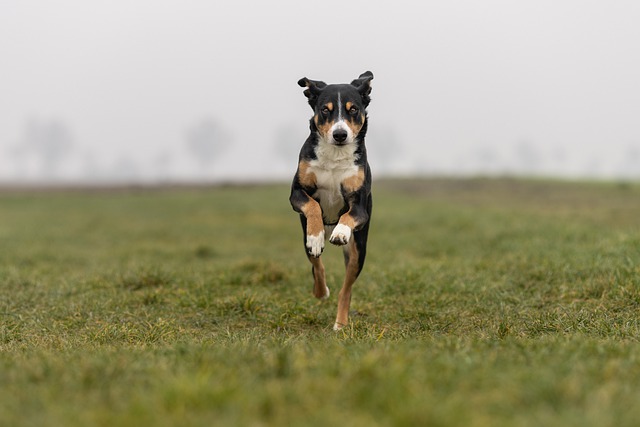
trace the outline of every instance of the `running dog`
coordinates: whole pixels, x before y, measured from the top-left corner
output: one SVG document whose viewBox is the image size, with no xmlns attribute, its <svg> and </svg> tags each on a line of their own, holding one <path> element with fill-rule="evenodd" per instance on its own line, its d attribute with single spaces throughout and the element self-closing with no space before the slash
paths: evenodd
<svg viewBox="0 0 640 427">
<path fill-rule="evenodd" d="M 328 299 L 330 292 L 326 284 L 324 265 L 320 258 L 324 248 L 326 234 L 331 243 L 343 247 L 346 274 L 338 299 L 338 308 L 334 330 L 338 330 L 347 325 L 353 284 L 362 270 L 365 259 L 368 233 L 372 209 L 371 176 L 365 145 L 368 118 L 366 110 L 370 102 L 372 73 L 368 70 L 349 84 L 329 84 L 304 78 L 298 81 L 314 113 L 310 121 L 310 134 L 301 149 L 297 169 L 292 183 L 290 201 L 293 208 L 300 216 L 307 256 L 312 265 L 312 273 L 314 280 L 314 296 L 320 299 Z"/>
</svg>

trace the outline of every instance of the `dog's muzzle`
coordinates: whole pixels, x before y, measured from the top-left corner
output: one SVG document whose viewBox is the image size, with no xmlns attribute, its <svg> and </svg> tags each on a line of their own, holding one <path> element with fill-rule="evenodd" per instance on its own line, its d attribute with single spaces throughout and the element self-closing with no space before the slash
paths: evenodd
<svg viewBox="0 0 640 427">
<path fill-rule="evenodd" d="M 344 121 L 339 121 L 333 125 L 330 131 L 331 136 L 333 140 L 336 145 L 344 145 L 353 142 L 353 137 L 352 133 L 349 128 Z"/>
<path fill-rule="evenodd" d="M 347 139 L 349 133 L 345 130 L 340 128 L 340 129 L 335 130 L 333 133 L 333 138 L 336 142 L 340 144 L 344 143 Z"/>
</svg>

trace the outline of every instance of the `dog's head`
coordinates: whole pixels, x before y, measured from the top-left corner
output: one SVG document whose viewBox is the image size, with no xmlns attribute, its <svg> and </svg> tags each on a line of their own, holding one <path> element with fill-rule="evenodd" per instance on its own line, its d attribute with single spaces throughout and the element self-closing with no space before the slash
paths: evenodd
<svg viewBox="0 0 640 427">
<path fill-rule="evenodd" d="M 321 137 L 326 141 L 335 145 L 342 145 L 351 144 L 357 141 L 358 137 L 366 122 L 366 109 L 370 101 L 372 73 L 368 70 L 349 84 L 334 84 L 328 85 L 321 81 L 316 81 L 305 78 L 299 79 L 298 84 L 302 87 L 306 87 L 304 94 L 308 99 L 309 104 L 314 111 L 313 121 Z"/>
</svg>

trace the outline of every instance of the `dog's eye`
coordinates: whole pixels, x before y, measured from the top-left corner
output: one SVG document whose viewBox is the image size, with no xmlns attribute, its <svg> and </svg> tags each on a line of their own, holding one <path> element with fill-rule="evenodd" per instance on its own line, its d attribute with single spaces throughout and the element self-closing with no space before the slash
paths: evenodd
<svg viewBox="0 0 640 427">
<path fill-rule="evenodd" d="M 350 111 L 348 111 L 350 115 L 356 115 L 358 112 L 359 111 L 357 107 L 353 106 L 348 110 Z"/>
<path fill-rule="evenodd" d="M 329 108 L 325 106 L 323 108 L 322 106 L 321 112 L 324 116 L 328 116 L 330 112 Z"/>
</svg>

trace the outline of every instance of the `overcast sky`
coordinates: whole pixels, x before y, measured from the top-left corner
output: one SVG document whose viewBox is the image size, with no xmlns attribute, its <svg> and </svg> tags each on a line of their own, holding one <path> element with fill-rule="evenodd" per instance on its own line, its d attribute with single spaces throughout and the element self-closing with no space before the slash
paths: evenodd
<svg viewBox="0 0 640 427">
<path fill-rule="evenodd" d="M 1 181 L 56 179 L 104 179 L 115 176 L 138 180 L 231 179 L 286 179 L 294 173 L 299 147 L 307 136 L 311 111 L 296 81 L 303 76 L 332 83 L 349 82 L 367 69 L 375 73 L 367 143 L 374 174 L 495 174 L 514 173 L 578 177 L 640 177 L 640 2 L 636 1 L 410 1 L 214 1 L 118 0 L 106 2 L 74 1 L 0 0 L 0 177 Z M 214 151 L 195 155 L 188 147 L 200 130 L 207 129 L 224 143 Z"/>
</svg>

